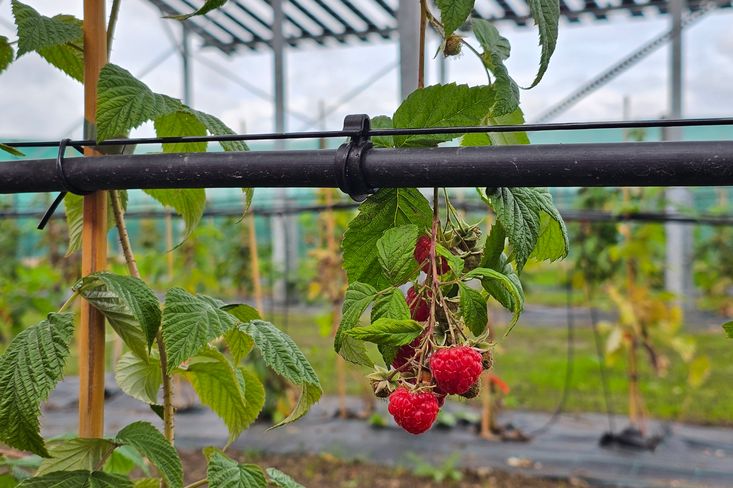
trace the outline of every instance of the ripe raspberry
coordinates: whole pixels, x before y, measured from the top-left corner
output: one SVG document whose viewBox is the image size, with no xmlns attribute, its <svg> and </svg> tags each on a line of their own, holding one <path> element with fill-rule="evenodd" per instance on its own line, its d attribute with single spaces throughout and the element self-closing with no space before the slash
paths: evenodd
<svg viewBox="0 0 733 488">
<path fill-rule="evenodd" d="M 481 354 L 467 346 L 457 346 L 437 350 L 430 356 L 430 366 L 436 385 L 443 391 L 449 394 L 462 394 L 468 391 L 477 381 L 483 369 Z"/>
<path fill-rule="evenodd" d="M 430 260 L 430 254 L 432 246 L 432 241 L 430 236 L 424 235 L 418 238 L 415 249 L 413 254 L 416 261 L 421 264 L 421 269 L 426 273 L 431 273 L 432 267 Z M 449 271 L 449 266 L 445 258 L 439 255 L 436 265 L 438 274 L 444 274 Z"/>
<path fill-rule="evenodd" d="M 427 392 L 417 393 L 411 392 L 403 386 L 399 386 L 390 396 L 388 410 L 395 420 L 398 425 L 408 432 L 414 434 L 419 434 L 428 430 L 432 425 L 437 417 L 439 409 L 438 401 L 432 392 Z"/>
<path fill-rule="evenodd" d="M 393 368 L 398 369 L 405 365 L 411 358 L 415 355 L 416 349 L 420 343 L 422 336 L 419 336 L 410 343 L 406 345 L 401 346 L 397 351 L 394 359 L 392 363 Z"/>
<path fill-rule="evenodd" d="M 412 318 L 417 321 L 424 321 L 428 320 L 430 313 L 430 307 L 427 300 L 425 298 L 418 295 L 414 287 L 411 287 L 407 293 L 406 301 L 410 309 L 411 315 Z M 426 292 L 426 296 L 430 297 L 432 292 L 428 289 Z"/>
</svg>

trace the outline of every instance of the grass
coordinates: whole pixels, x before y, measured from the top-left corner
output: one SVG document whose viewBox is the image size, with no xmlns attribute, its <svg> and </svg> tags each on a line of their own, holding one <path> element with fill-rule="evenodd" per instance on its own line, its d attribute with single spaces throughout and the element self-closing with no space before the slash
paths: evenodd
<svg viewBox="0 0 733 488">
<path fill-rule="evenodd" d="M 730 380 L 733 376 L 733 341 L 726 339 L 721 330 L 691 333 L 696 341 L 699 353 L 708 355 L 713 366 L 707 382 L 695 391 L 687 387 L 687 367 L 673 351 L 661 350 L 671 360 L 669 369 L 665 377 L 656 377 L 644 360 L 641 369 L 642 392 L 650 415 L 656 418 L 706 424 L 733 425 L 733 390 L 730 386 Z M 567 330 L 560 328 L 536 328 L 519 324 L 507 338 L 501 340 L 495 354 L 495 372 L 511 386 L 512 390 L 504 403 L 510 408 L 549 412 L 555 409 L 562 395 L 565 381 Z M 590 329 L 576 329 L 572 380 L 569 385 L 569 397 L 564 410 L 570 412 L 605 412 L 603 393 L 593 336 Z M 336 358 L 330 338 L 320 335 L 314 319 L 302 315 L 290 317 L 289 332 L 312 363 L 321 380 L 327 394 L 336 394 Z M 627 414 L 626 375 L 624 362 L 607 365 L 612 409 L 617 414 Z M 370 394 L 364 376 L 366 369 L 347 364 L 347 393 L 357 395 Z"/>
</svg>

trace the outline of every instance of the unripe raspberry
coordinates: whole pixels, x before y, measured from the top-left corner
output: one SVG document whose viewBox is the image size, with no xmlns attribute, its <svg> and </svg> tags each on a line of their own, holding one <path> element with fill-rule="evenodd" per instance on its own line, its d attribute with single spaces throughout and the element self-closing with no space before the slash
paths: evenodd
<svg viewBox="0 0 733 488">
<path fill-rule="evenodd" d="M 430 306 L 427 300 L 423 296 L 419 296 L 413 286 L 407 291 L 406 301 L 410 309 L 412 319 L 422 322 L 428 320 L 430 313 Z M 432 292 L 427 288 L 425 295 L 430 296 Z"/>
<path fill-rule="evenodd" d="M 478 381 L 472 385 L 465 393 L 461 394 L 464 398 L 471 399 L 477 397 L 480 392 L 480 382 Z"/>
<path fill-rule="evenodd" d="M 388 410 L 395 420 L 398 425 L 408 432 L 416 435 L 427 431 L 432 425 L 436 419 L 439 411 L 438 401 L 433 393 L 428 391 L 422 392 L 411 392 L 405 386 L 400 386 L 390 395 Z"/>
<path fill-rule="evenodd" d="M 493 357 L 491 353 L 491 351 L 485 351 L 482 355 L 482 366 L 484 370 L 486 370 L 490 369 L 493 365 Z"/>
<path fill-rule="evenodd" d="M 456 35 L 450 35 L 445 41 L 443 52 L 445 57 L 460 55 L 462 46 L 461 37 Z"/>
<path fill-rule="evenodd" d="M 462 394 L 468 391 L 477 380 L 483 370 L 481 354 L 469 346 L 457 346 L 437 350 L 430 356 L 430 367 L 435 383 L 440 389 L 449 394 Z"/>
<path fill-rule="evenodd" d="M 421 268 L 426 274 L 432 272 L 432 265 L 430 259 L 430 254 L 432 246 L 432 240 L 430 236 L 424 235 L 418 238 L 415 249 L 413 254 L 415 259 L 421 266 Z M 441 256 L 436 256 L 437 261 L 436 264 L 438 274 L 441 275 L 447 273 L 450 268 L 445 258 Z"/>
</svg>

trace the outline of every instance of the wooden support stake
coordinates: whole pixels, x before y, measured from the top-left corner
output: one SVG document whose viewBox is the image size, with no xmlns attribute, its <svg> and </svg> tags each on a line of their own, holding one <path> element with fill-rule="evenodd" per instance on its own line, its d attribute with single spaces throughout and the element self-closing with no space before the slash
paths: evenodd
<svg viewBox="0 0 733 488">
<path fill-rule="evenodd" d="M 250 253 L 250 263 L 255 305 L 260 314 L 264 314 L 264 306 L 259 265 L 259 258 L 258 254 L 257 243 L 255 215 L 251 208 L 247 217 L 248 233 L 248 245 Z"/>
<path fill-rule="evenodd" d="M 80 388 L 79 395 L 79 436 L 85 438 L 102 437 L 104 432 L 104 373 L 105 329 L 104 316 L 87 302 L 82 300 L 78 343 Z M 105 0 L 85 0 L 83 28 L 84 34 L 84 51 L 85 138 L 95 138 L 96 89 L 100 71 L 107 61 L 107 53 L 105 23 Z M 103 190 L 84 197 L 83 212 L 82 255 L 82 276 L 105 269 L 107 257 L 107 194 Z M 85 156 L 99 156 L 98 152 L 90 148 L 85 148 Z"/>
</svg>

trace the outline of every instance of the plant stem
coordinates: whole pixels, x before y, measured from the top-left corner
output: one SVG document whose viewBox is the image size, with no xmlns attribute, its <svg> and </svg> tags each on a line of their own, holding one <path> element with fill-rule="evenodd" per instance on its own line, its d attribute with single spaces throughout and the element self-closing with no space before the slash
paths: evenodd
<svg viewBox="0 0 733 488">
<path fill-rule="evenodd" d="M 58 313 L 63 313 L 72 305 L 75 300 L 79 295 L 79 291 L 75 291 L 67 300 L 62 306 L 59 310 Z"/>
<path fill-rule="evenodd" d="M 208 483 L 208 479 L 203 479 L 190 484 L 183 488 L 194 488 L 202 486 Z"/>
<path fill-rule="evenodd" d="M 425 68 L 425 40 L 427 24 L 427 6 L 425 0 L 421 0 L 419 38 L 419 49 L 418 72 L 418 88 L 424 88 Z"/>
<path fill-rule="evenodd" d="M 168 373 L 168 367 L 167 354 L 160 329 L 156 336 L 156 341 L 158 346 L 162 378 L 163 395 L 164 417 L 164 434 L 167 440 L 172 444 L 174 443 L 174 410 L 172 400 L 173 395 L 170 375 Z M 140 279 L 140 275 L 129 238 L 129 236 L 124 218 L 124 212 L 119 192 L 115 190 L 111 192 L 111 197 L 113 212 L 121 246 L 125 260 L 127 264 L 130 275 L 136 278 Z"/>
<path fill-rule="evenodd" d="M 112 6 L 107 28 L 107 56 L 109 59 L 111 52 L 111 48 L 113 41 L 115 29 L 119 15 L 120 5 L 121 7 L 122 0 L 113 0 Z"/>
</svg>

